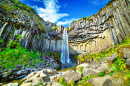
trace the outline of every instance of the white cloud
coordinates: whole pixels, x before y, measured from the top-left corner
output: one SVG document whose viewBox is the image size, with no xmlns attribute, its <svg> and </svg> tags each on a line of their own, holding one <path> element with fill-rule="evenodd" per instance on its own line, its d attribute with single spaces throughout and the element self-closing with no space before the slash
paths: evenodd
<svg viewBox="0 0 130 86">
<path fill-rule="evenodd" d="M 60 19 L 63 17 L 68 16 L 70 16 L 66 13 L 58 13 L 60 7 L 57 3 L 59 2 L 56 0 L 42 0 L 43 4 L 45 5 L 45 8 L 34 6 L 30 6 L 34 8 L 35 8 L 39 16 L 43 18 L 45 21 L 49 21 L 55 23 Z M 39 0 L 40 1 L 41 3 L 41 0 Z M 35 1 L 36 0 L 34 0 L 34 1 Z"/>
<path fill-rule="evenodd" d="M 71 22 L 74 21 L 78 20 L 80 18 L 73 18 L 69 20 L 67 20 L 67 19 L 63 21 L 60 21 L 56 24 L 59 25 L 70 25 Z"/>
</svg>

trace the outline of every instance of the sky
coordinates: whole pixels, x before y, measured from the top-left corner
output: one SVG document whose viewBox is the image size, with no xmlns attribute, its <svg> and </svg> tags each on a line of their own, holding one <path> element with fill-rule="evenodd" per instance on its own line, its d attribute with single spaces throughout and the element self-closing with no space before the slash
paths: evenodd
<svg viewBox="0 0 130 86">
<path fill-rule="evenodd" d="M 99 10 L 100 9 L 104 7 L 110 0 L 18 0 L 25 4 L 33 8 L 40 17 L 44 19 L 43 20 L 47 21 L 52 22 L 58 25 L 58 26 L 61 25 L 65 27 L 68 27 L 71 23 L 73 21 L 80 19 L 84 17 L 88 17 L 98 12 Z"/>
</svg>

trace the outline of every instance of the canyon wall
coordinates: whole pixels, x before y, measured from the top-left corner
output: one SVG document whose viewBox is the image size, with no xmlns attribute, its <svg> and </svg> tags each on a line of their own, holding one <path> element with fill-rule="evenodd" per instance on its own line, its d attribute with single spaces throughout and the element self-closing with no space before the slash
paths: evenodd
<svg viewBox="0 0 130 86">
<path fill-rule="evenodd" d="M 89 17 L 85 17 L 77 21 L 72 22 L 70 26 L 66 28 L 71 31 L 69 31 L 69 44 L 70 54 L 89 53 L 98 52 L 107 48 L 111 48 L 120 43 L 126 39 L 126 36 L 129 36 L 130 32 L 130 1 L 128 0 L 116 0 L 106 6 L 101 10 L 97 13 Z M 0 3 L 0 37 L 5 41 L 2 43 L 0 42 L 3 48 L 7 46 L 9 41 L 17 39 L 17 36 L 21 35 L 22 36 L 18 41 L 22 44 L 20 45 L 29 49 L 35 49 L 41 52 L 46 52 L 50 51 L 57 52 L 61 53 L 62 35 L 64 27 L 59 25 L 57 30 L 52 30 L 52 27 L 57 25 L 56 24 L 49 22 L 45 21 L 39 17 L 33 9 L 19 2 L 12 2 L 15 0 L 1 0 Z"/>
<path fill-rule="evenodd" d="M 126 39 L 127 38 L 125 37 L 130 35 L 130 1 L 128 0 L 116 0 L 111 3 L 110 3 L 102 9 L 97 13 L 87 18 L 87 16 L 85 19 L 85 17 L 77 21 L 73 21 L 69 27 L 67 28 L 71 31 L 69 33 L 69 37 L 70 53 L 72 54 L 85 53 L 89 53 L 98 52 L 104 50 L 108 48 L 111 48 L 120 43 Z"/>
<path fill-rule="evenodd" d="M 58 35 L 55 30 L 52 29 L 53 26 L 56 26 L 56 24 L 49 22 L 45 21 L 39 17 L 33 9 L 25 5 L 18 1 L 17 2 L 17 3 L 12 0 L 2 0 L 0 3 L 0 39 L 1 37 L 4 41 L 2 44 L 0 41 L 0 43 L 2 47 L 6 47 L 8 44 L 10 40 L 16 40 L 20 42 L 22 47 L 25 47 L 29 49 L 35 49 L 41 52 L 45 52 L 52 51 L 59 52 L 60 54 L 61 50 L 62 38 L 59 36 Z M 20 35 L 21 35 L 21 38 L 19 39 L 16 38 Z"/>
</svg>

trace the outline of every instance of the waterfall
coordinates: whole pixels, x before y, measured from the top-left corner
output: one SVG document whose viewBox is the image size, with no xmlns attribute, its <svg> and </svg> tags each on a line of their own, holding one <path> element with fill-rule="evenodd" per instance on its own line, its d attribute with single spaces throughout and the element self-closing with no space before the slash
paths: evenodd
<svg viewBox="0 0 130 86">
<path fill-rule="evenodd" d="M 0 32 L 0 38 L 4 29 L 8 23 L 6 22 L 3 26 Z"/>
<path fill-rule="evenodd" d="M 61 55 L 61 61 L 63 64 L 68 63 L 70 63 L 69 55 L 69 51 L 68 38 L 66 27 L 65 29 L 64 27 L 63 34 L 62 46 Z"/>
</svg>

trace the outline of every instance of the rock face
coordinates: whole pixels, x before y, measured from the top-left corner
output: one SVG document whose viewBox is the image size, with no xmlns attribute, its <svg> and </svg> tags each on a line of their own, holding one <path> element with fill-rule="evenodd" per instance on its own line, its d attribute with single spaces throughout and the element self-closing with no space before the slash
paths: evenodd
<svg viewBox="0 0 130 86">
<path fill-rule="evenodd" d="M 126 36 L 129 36 L 130 32 L 130 7 L 129 9 L 130 4 L 129 0 L 116 0 L 109 5 L 104 7 L 102 10 L 95 14 L 87 18 L 83 18 L 77 21 L 72 22 L 70 26 L 68 28 L 70 29 L 69 36 L 70 53 L 76 54 L 79 53 L 89 53 L 98 52 L 107 48 L 111 48 L 115 46 L 114 45 L 118 44 L 124 40 Z"/>
<path fill-rule="evenodd" d="M 16 6 L 17 8 L 16 10 L 14 2 L 11 2 L 14 0 L 2 0 L 2 2 L 0 8 L 0 37 L 4 40 L 4 44 L 3 42 L 2 47 L 6 47 L 11 39 L 14 40 L 18 38 L 16 37 L 20 35 L 23 37 L 18 40 L 20 43 L 21 41 L 21 46 L 25 47 L 29 49 L 35 49 L 39 51 L 53 51 L 60 52 L 61 50 L 61 44 L 62 40 L 61 39 L 58 35 L 56 31 L 51 31 L 52 27 L 55 26 L 56 26 L 56 24 L 49 22 L 44 21 L 44 20 L 37 15 L 36 12 L 29 7 L 28 6 L 24 7 L 25 5 L 22 4 L 23 5 L 23 9 L 18 6 Z M 14 6 L 14 8 L 10 9 L 12 8 L 9 6 Z M 31 10 L 28 10 L 29 8 Z M 18 3 L 21 4 L 20 2 Z M 28 9 L 26 9 L 27 7 Z"/>
<path fill-rule="evenodd" d="M 113 45 L 118 44 L 124 40 L 126 39 L 124 38 L 130 34 L 130 10 L 129 6 L 130 6 L 129 0 L 116 0 L 109 5 L 103 8 L 102 10 L 95 14 L 87 18 L 83 18 L 77 21 L 72 22 L 70 26 L 68 27 L 70 31 L 69 34 L 69 48 L 70 54 L 85 53 L 87 53 L 98 52 L 107 48 L 115 47 Z M 10 0 L 2 0 L 2 1 L 0 9 L 1 14 L 0 15 L 0 36 L 4 41 L 5 42 L 1 45 L 3 46 L 7 46 L 8 42 L 12 39 L 13 40 L 15 40 L 17 36 L 21 34 L 22 38 L 18 41 L 21 42 L 21 46 L 25 47 L 29 49 L 35 49 L 39 51 L 52 51 L 61 52 L 61 48 L 62 40 L 61 36 L 64 28 L 61 24 L 56 31 L 50 31 L 50 29 L 54 26 L 56 26 L 56 24 L 44 21 L 30 8 L 28 8 L 32 10 L 25 9 L 27 8 L 21 9 L 20 9 L 18 5 L 17 9 L 15 9 L 8 7 L 9 6 L 14 3 Z"/>
</svg>

